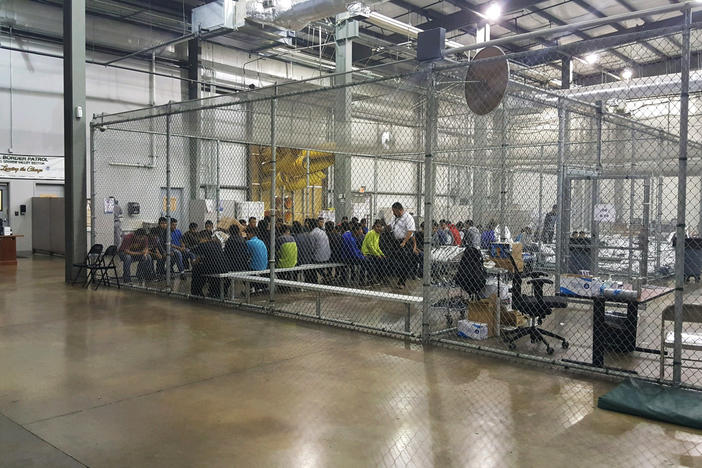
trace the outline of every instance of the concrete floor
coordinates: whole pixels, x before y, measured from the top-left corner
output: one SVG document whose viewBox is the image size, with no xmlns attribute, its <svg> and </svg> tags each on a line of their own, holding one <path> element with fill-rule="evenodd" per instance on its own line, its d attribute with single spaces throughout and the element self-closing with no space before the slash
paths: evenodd
<svg viewBox="0 0 702 468">
<path fill-rule="evenodd" d="M 610 383 L 558 374 L 554 371 L 442 349 L 423 349 L 396 340 L 128 291 L 104 289 L 94 292 L 62 284 L 63 260 L 44 257 L 21 259 L 18 268 L 0 266 L 0 466 L 343 466 L 551 466 L 702 466 L 702 432 L 596 409 L 596 398 L 613 387 Z"/>
</svg>

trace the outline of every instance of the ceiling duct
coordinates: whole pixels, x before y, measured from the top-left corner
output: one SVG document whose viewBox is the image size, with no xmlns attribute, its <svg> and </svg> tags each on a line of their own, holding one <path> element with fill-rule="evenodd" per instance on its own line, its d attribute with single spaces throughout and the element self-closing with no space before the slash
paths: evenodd
<svg viewBox="0 0 702 468">
<path fill-rule="evenodd" d="M 246 3 L 243 1 L 238 2 L 233 0 L 217 0 L 192 9 L 192 31 L 195 33 L 202 31 L 215 32 L 221 30 L 225 32 L 236 30 L 245 25 L 246 9 Z"/>
<path fill-rule="evenodd" d="M 348 11 L 354 14 L 370 11 L 367 7 L 385 0 L 366 0 L 362 2 L 347 0 L 247 0 L 247 18 L 261 23 L 274 25 L 296 31 L 303 29 L 307 24 Z"/>
</svg>

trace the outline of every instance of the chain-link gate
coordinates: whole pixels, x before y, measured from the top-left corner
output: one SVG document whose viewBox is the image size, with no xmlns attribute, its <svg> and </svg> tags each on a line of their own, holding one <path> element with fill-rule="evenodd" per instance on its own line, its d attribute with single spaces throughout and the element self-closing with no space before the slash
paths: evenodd
<svg viewBox="0 0 702 468">
<path fill-rule="evenodd" d="M 470 67 L 502 58 L 429 64 L 407 62 L 234 94 L 97 117 L 92 122 L 92 192 L 93 212 L 92 242 L 118 246 L 123 282 L 137 288 L 215 301 L 374 332 L 514 356 L 582 370 L 702 387 L 702 375 L 694 367 L 702 347 L 699 283 L 702 260 L 702 175 L 700 163 L 702 135 L 696 118 L 702 108 L 698 72 L 689 72 L 690 39 L 694 47 L 702 38 L 699 29 L 679 26 L 510 54 L 510 82 L 499 108 L 479 116 L 466 107 L 466 74 Z M 682 56 L 683 68 L 664 75 L 612 80 L 622 49 L 643 63 L 652 61 L 642 39 L 671 57 Z M 560 59 L 597 52 L 598 64 L 574 60 L 574 71 L 584 78 L 570 89 L 561 82 Z"/>
</svg>

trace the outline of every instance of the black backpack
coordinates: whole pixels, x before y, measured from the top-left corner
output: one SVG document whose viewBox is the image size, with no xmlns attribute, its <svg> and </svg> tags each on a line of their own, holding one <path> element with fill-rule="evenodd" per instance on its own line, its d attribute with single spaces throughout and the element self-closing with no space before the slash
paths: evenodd
<svg viewBox="0 0 702 468">
<path fill-rule="evenodd" d="M 472 295 L 478 294 L 485 288 L 487 273 L 484 267 L 481 252 L 473 247 L 466 247 L 458 267 L 454 280 L 465 292 Z"/>
</svg>

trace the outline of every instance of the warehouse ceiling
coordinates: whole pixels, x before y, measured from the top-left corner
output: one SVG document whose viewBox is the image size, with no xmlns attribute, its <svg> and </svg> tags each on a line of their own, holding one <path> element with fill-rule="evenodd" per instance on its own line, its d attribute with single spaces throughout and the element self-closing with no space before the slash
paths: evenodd
<svg viewBox="0 0 702 468">
<path fill-rule="evenodd" d="M 389 0 L 371 5 L 373 11 L 424 30 L 442 26 L 447 32 L 447 39 L 465 45 L 474 44 L 477 28 L 486 22 L 485 13 L 491 4 L 498 3 L 502 10 L 499 18 L 491 22 L 491 39 L 508 38 L 526 32 L 675 3 L 675 0 Z M 588 84 L 614 80 L 628 69 L 636 76 L 648 76 L 669 73 L 679 67 L 680 45 L 679 35 L 664 38 L 658 37 L 623 47 L 598 51 L 596 63 L 588 63 L 585 56 L 575 56 L 573 63 L 574 81 Z M 328 69 L 334 58 L 332 17 L 311 24 L 296 33 L 296 37 L 283 42 L 270 28 L 250 23 L 245 30 L 210 39 L 223 45 L 246 51 L 255 56 L 279 57 L 283 60 L 291 53 L 308 57 L 310 61 L 324 62 Z M 87 0 L 88 14 L 141 25 L 176 36 L 190 33 L 190 17 L 192 8 L 208 2 L 199 0 Z M 681 12 L 668 13 L 570 32 L 546 39 L 514 40 L 503 45 L 508 52 L 520 52 L 631 32 L 643 31 L 681 24 Z M 415 39 L 389 30 L 367 21 L 360 21 L 361 38 L 354 41 L 353 64 L 359 68 L 414 57 Z M 552 57 L 551 63 L 545 63 L 541 73 L 545 82 L 560 79 L 558 57 Z M 59 6 L 63 0 L 32 0 Z M 693 68 L 697 68 L 699 56 L 693 55 Z M 693 20 L 702 20 L 701 12 L 694 15 Z M 697 49 L 693 39 L 693 53 Z"/>
</svg>

